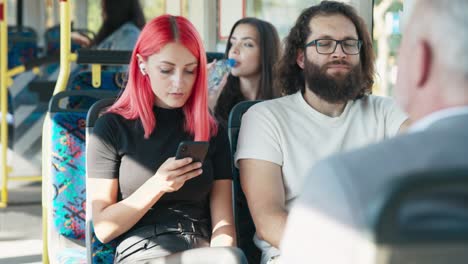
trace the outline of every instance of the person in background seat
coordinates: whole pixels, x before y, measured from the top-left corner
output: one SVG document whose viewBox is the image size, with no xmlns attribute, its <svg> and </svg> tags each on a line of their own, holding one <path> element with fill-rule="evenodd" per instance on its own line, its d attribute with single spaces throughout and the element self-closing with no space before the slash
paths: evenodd
<svg viewBox="0 0 468 264">
<path fill-rule="evenodd" d="M 277 31 L 273 25 L 260 19 L 250 17 L 246 17 L 239 20 L 235 23 L 231 30 L 225 52 L 225 56 L 236 60 L 236 64 L 227 78 L 225 85 L 221 83 L 219 88 L 210 95 L 210 104 L 219 123 L 227 128 L 227 123 L 230 112 L 237 103 L 247 100 L 260 100 L 276 98 L 280 96 L 280 91 L 276 89 L 273 84 L 273 69 L 280 55 L 281 46 Z"/>
<path fill-rule="evenodd" d="M 107 50 L 133 50 L 141 30 L 145 24 L 145 19 L 139 1 L 127 0 L 102 0 L 101 2 L 103 22 L 94 39 L 90 39 L 77 33 L 72 33 L 72 38 L 76 41 L 80 43 L 83 47 Z"/>
</svg>

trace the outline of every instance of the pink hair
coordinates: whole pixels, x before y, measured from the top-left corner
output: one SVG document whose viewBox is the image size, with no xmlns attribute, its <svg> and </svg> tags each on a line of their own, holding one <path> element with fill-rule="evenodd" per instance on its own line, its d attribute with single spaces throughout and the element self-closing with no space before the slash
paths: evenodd
<svg viewBox="0 0 468 264">
<path fill-rule="evenodd" d="M 139 54 L 146 60 L 149 56 L 159 52 L 166 44 L 174 42 L 184 45 L 198 60 L 198 72 L 196 80 L 190 96 L 183 107 L 185 115 L 185 130 L 194 136 L 194 140 L 199 141 L 206 141 L 217 133 L 217 125 L 214 119 L 209 112 L 207 100 L 207 63 L 206 54 L 200 37 L 197 31 L 190 21 L 185 18 L 180 16 L 162 15 L 152 20 L 146 24 L 141 33 L 134 48 L 129 66 L 128 81 L 125 89 L 120 97 L 107 112 L 117 113 L 127 119 L 135 119 L 140 118 L 145 132 L 144 137 L 148 138 L 154 130 L 156 126 L 156 118 L 153 112 L 153 108 L 155 101 L 155 97 L 148 77 L 141 74 L 138 65 L 138 60 L 136 55 Z"/>
</svg>

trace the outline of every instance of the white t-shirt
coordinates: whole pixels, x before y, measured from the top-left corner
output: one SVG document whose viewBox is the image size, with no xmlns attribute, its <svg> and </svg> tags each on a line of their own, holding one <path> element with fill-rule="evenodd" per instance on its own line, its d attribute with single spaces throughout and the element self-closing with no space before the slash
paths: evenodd
<svg viewBox="0 0 468 264">
<path fill-rule="evenodd" d="M 280 98 L 259 103 L 253 106 L 243 115 L 235 159 L 236 165 L 240 159 L 258 159 L 272 162 L 281 166 L 285 188 L 286 206 L 289 210 L 293 201 L 298 195 L 305 175 L 315 162 L 331 154 L 357 148 L 396 135 L 401 125 L 408 118 L 390 98 L 374 96 L 368 96 L 356 101 L 349 101 L 341 115 L 337 117 L 330 117 L 319 112 L 310 106 L 303 97 L 301 91 L 291 95 Z"/>
</svg>

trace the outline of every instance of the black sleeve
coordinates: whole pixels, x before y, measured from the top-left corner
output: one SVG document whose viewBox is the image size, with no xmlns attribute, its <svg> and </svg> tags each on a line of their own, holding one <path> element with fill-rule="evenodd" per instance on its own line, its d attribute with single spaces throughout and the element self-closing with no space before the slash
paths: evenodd
<svg viewBox="0 0 468 264">
<path fill-rule="evenodd" d="M 231 162 L 231 155 L 230 146 L 226 130 L 222 126 L 218 126 L 218 134 L 211 139 L 211 144 L 215 144 L 215 149 L 212 157 L 214 178 L 216 180 L 228 179 L 232 179 Z"/>
<path fill-rule="evenodd" d="M 118 147 L 117 143 L 118 141 L 119 122 L 118 117 L 114 114 L 105 114 L 97 119 L 93 132 L 88 139 L 87 152 L 87 169 L 88 177 L 93 178 L 98 178 L 113 179 L 118 178 L 119 174 L 120 158 L 118 154 Z"/>
</svg>

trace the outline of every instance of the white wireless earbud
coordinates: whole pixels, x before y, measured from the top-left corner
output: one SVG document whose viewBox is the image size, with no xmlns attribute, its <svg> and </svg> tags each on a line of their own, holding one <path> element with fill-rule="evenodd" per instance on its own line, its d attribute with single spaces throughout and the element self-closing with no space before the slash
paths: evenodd
<svg viewBox="0 0 468 264">
<path fill-rule="evenodd" d="M 139 67 L 142 74 L 142 75 L 146 75 L 146 69 L 144 63 L 139 63 Z"/>
</svg>

